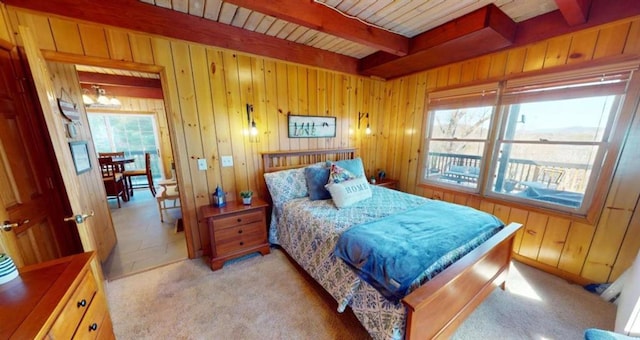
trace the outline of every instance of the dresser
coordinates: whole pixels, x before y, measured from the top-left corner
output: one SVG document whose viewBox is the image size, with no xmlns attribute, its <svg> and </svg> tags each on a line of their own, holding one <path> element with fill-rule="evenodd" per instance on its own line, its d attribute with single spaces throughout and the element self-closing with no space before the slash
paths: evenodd
<svg viewBox="0 0 640 340">
<path fill-rule="evenodd" d="M 221 269 L 226 261 L 254 252 L 259 252 L 263 255 L 270 254 L 270 248 L 267 239 L 266 212 L 268 203 L 257 197 L 253 197 L 252 205 L 245 205 L 240 201 L 227 202 L 226 206 L 220 208 L 209 205 L 200 207 L 201 218 L 207 220 L 211 248 L 210 265 L 212 270 Z"/>
<path fill-rule="evenodd" d="M 0 314 L 3 318 L 0 328 L 0 339 L 115 339 L 105 296 L 91 270 L 91 263 L 95 256 L 95 252 L 87 252 L 21 268 L 19 277 L 0 286 Z"/>
</svg>

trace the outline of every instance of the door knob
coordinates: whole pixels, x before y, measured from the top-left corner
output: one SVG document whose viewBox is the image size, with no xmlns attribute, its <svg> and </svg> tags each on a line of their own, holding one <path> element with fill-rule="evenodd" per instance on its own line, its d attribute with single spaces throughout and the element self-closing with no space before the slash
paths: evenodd
<svg viewBox="0 0 640 340">
<path fill-rule="evenodd" d="M 0 225 L 0 228 L 5 231 L 10 231 L 14 228 L 18 227 L 19 226 L 30 222 L 30 220 L 26 219 L 24 221 L 11 223 L 10 221 L 4 221 L 2 225 Z"/>
<path fill-rule="evenodd" d="M 86 219 L 94 216 L 94 211 L 92 211 L 88 214 L 79 214 L 72 216 L 64 218 L 64 221 L 73 221 L 77 223 L 78 224 L 83 224 Z"/>
</svg>

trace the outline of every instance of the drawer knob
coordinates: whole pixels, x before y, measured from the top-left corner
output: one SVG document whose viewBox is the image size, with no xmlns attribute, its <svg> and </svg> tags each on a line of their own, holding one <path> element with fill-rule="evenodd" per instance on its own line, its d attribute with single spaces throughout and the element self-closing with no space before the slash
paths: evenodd
<svg viewBox="0 0 640 340">
<path fill-rule="evenodd" d="M 240 242 L 240 246 L 243 246 L 244 244 L 244 242 Z"/>
<path fill-rule="evenodd" d="M 89 327 L 89 331 L 96 331 L 98 327 L 97 323 L 92 323 Z"/>
<path fill-rule="evenodd" d="M 242 234 L 243 232 L 243 230 L 238 230 L 238 234 Z"/>
<path fill-rule="evenodd" d="M 237 222 L 241 222 L 243 220 L 241 218 L 237 218 Z"/>
<path fill-rule="evenodd" d="M 83 299 L 77 303 L 77 308 L 85 307 L 87 304 L 86 300 L 84 299 Z"/>
</svg>

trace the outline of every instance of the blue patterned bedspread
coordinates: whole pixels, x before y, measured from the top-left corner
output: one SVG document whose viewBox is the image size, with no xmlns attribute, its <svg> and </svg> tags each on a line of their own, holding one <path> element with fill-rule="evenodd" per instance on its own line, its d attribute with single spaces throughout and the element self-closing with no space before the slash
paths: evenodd
<svg viewBox="0 0 640 340">
<path fill-rule="evenodd" d="M 467 207 L 440 201 L 430 201 L 424 204 L 401 213 L 385 217 L 381 219 L 353 226 L 342 233 L 336 245 L 335 254 L 356 271 L 361 278 L 379 290 L 381 294 L 392 301 L 398 301 L 410 292 L 413 288 L 430 279 L 495 234 L 503 227 L 503 223 L 495 216 Z"/>
</svg>

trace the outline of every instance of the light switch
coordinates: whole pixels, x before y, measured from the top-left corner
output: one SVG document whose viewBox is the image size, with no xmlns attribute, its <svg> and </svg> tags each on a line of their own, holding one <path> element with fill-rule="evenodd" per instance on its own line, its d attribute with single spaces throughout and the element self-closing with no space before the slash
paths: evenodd
<svg viewBox="0 0 640 340">
<path fill-rule="evenodd" d="M 229 167 L 233 166 L 233 157 L 231 156 L 221 156 L 221 159 L 222 167 Z"/>
<path fill-rule="evenodd" d="M 207 164 L 206 159 L 202 158 L 200 158 L 196 161 L 198 161 L 198 169 L 201 170 L 207 170 Z"/>
</svg>

